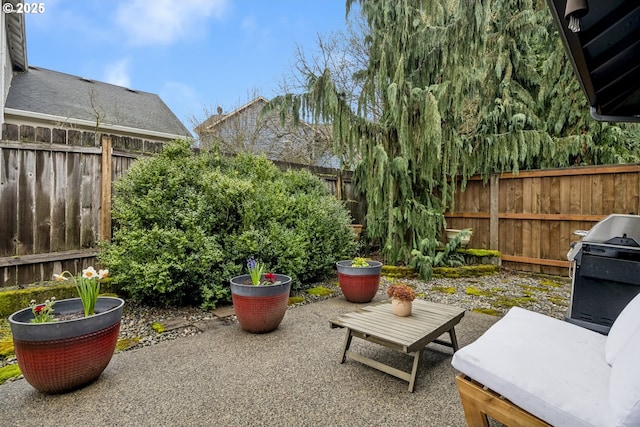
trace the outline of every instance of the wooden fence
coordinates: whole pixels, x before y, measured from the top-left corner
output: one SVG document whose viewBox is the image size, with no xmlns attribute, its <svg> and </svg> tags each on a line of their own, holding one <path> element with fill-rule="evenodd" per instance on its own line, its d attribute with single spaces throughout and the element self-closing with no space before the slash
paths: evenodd
<svg viewBox="0 0 640 427">
<path fill-rule="evenodd" d="M 29 142 L 0 141 L 0 275 L 0 287 L 18 286 L 50 279 L 53 273 L 67 270 L 75 272 L 80 268 L 95 263 L 97 241 L 110 237 L 111 183 L 125 173 L 133 161 L 142 154 L 159 151 L 159 146 L 138 141 L 127 142 L 115 136 L 105 137 L 95 146 L 82 142 L 78 145 Z M 448 228 L 474 228 L 470 247 L 497 249 L 502 253 L 504 266 L 512 269 L 566 276 L 568 269 L 567 253 L 572 241 L 579 240 L 572 232 L 578 229 L 588 229 L 610 213 L 640 213 L 640 165 L 581 167 L 494 175 L 487 184 L 478 178 L 471 179 L 464 192 L 457 191 L 454 210 L 446 213 Z M 326 168 L 311 168 L 312 172 L 324 179 L 332 193 L 346 202 L 357 222 L 363 222 L 365 213 L 364 203 L 358 201 L 353 192 L 350 173 Z M 278 164 L 283 168 L 300 166 Z M 86 142 L 91 138 L 79 138 Z"/>
<path fill-rule="evenodd" d="M 572 233 L 576 230 L 587 230 L 611 213 L 636 214 L 640 211 L 640 165 L 621 165 L 616 166 L 579 167 L 534 171 L 523 171 L 516 175 L 507 173 L 493 176 L 486 185 L 479 178 L 470 180 L 464 192 L 456 192 L 454 210 L 445 214 L 448 228 L 473 228 L 470 247 L 497 249 L 502 253 L 503 266 L 511 269 L 557 275 L 568 275 L 568 262 L 566 256 L 572 242 L 580 239 Z"/>
<path fill-rule="evenodd" d="M 157 152 L 161 149 L 157 143 L 114 136 L 104 136 L 95 144 L 93 135 L 76 135 L 70 131 L 65 144 L 29 142 L 0 141 L 0 275 L 0 288 L 18 286 L 50 280 L 53 274 L 67 270 L 73 273 L 96 262 L 98 240 L 111 238 L 111 184 L 125 173 L 135 159 L 148 152 Z M 363 206 L 355 200 L 351 183 L 351 173 L 327 168 L 311 168 L 312 172 L 325 180 L 330 191 L 345 202 L 358 222 L 364 218 Z M 300 168 L 304 166 L 280 163 L 281 168 Z"/>
<path fill-rule="evenodd" d="M 2 205 L 0 212 L 0 287 L 28 284 L 50 279 L 53 273 L 68 270 L 74 272 L 95 262 L 96 248 L 99 239 L 110 237 L 111 230 L 110 213 L 111 182 L 124 173 L 139 154 L 112 150 L 112 139 L 104 136 L 100 147 L 2 141 L 0 145 L 0 198 Z"/>
</svg>

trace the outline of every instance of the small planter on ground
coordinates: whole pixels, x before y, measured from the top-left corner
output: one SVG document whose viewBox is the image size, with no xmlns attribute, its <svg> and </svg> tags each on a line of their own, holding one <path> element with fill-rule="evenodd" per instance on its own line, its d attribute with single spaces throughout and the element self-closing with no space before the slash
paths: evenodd
<svg viewBox="0 0 640 427">
<path fill-rule="evenodd" d="M 382 262 L 370 260 L 365 260 L 361 258 L 355 258 L 357 259 L 340 261 L 336 263 L 338 274 L 338 278 L 341 289 L 346 299 L 351 302 L 358 303 L 366 303 L 371 301 L 377 293 L 379 287 Z"/>
<path fill-rule="evenodd" d="M 236 276 L 230 280 L 234 310 L 241 328 L 247 332 L 256 333 L 267 333 L 277 329 L 286 314 L 292 279 L 286 275 L 270 273 L 263 274 L 264 266 L 250 258 L 247 262 L 250 274 Z"/>
</svg>

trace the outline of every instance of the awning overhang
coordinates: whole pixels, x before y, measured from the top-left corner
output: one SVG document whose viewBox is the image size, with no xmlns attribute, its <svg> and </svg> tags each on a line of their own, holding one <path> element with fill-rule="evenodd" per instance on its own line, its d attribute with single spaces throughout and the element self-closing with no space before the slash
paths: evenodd
<svg viewBox="0 0 640 427">
<path fill-rule="evenodd" d="M 640 122 L 640 2 L 632 0 L 547 0 L 564 46 L 570 58 L 571 63 L 590 104 L 592 118 L 600 121 L 621 122 Z M 570 29 L 571 20 L 569 16 L 565 19 L 566 14 L 574 16 L 573 27 L 578 22 L 580 30 L 576 33 Z"/>
</svg>

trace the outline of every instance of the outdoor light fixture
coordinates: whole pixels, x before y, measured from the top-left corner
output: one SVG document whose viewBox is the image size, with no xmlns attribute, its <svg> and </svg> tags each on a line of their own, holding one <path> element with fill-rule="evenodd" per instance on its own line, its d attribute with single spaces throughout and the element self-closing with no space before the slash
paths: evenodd
<svg viewBox="0 0 640 427">
<path fill-rule="evenodd" d="M 567 0 L 565 11 L 565 19 L 569 21 L 568 28 L 575 33 L 580 32 L 580 19 L 584 16 L 589 12 L 589 8 L 586 0 Z"/>
</svg>

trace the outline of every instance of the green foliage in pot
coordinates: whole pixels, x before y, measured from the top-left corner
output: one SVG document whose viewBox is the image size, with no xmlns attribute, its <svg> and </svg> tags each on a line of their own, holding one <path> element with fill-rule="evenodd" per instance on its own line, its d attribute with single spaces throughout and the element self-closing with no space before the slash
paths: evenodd
<svg viewBox="0 0 640 427">
<path fill-rule="evenodd" d="M 163 305 L 179 305 L 198 304 L 209 307 L 230 299 L 229 278 L 242 274 L 247 258 L 254 255 L 270 267 L 273 272 L 289 275 L 294 279 L 294 287 L 323 278 L 332 272 L 336 260 L 352 257 L 356 248 L 349 214 L 343 204 L 330 194 L 321 180 L 307 171 L 281 171 L 265 157 L 242 154 L 236 157 L 224 157 L 214 149 L 195 154 L 186 141 L 176 141 L 166 146 L 162 153 L 154 157 L 137 160 L 124 176 L 115 183 L 113 206 L 114 229 L 112 243 L 102 243 L 101 263 L 109 268 L 114 283 L 136 300 Z"/>
</svg>

